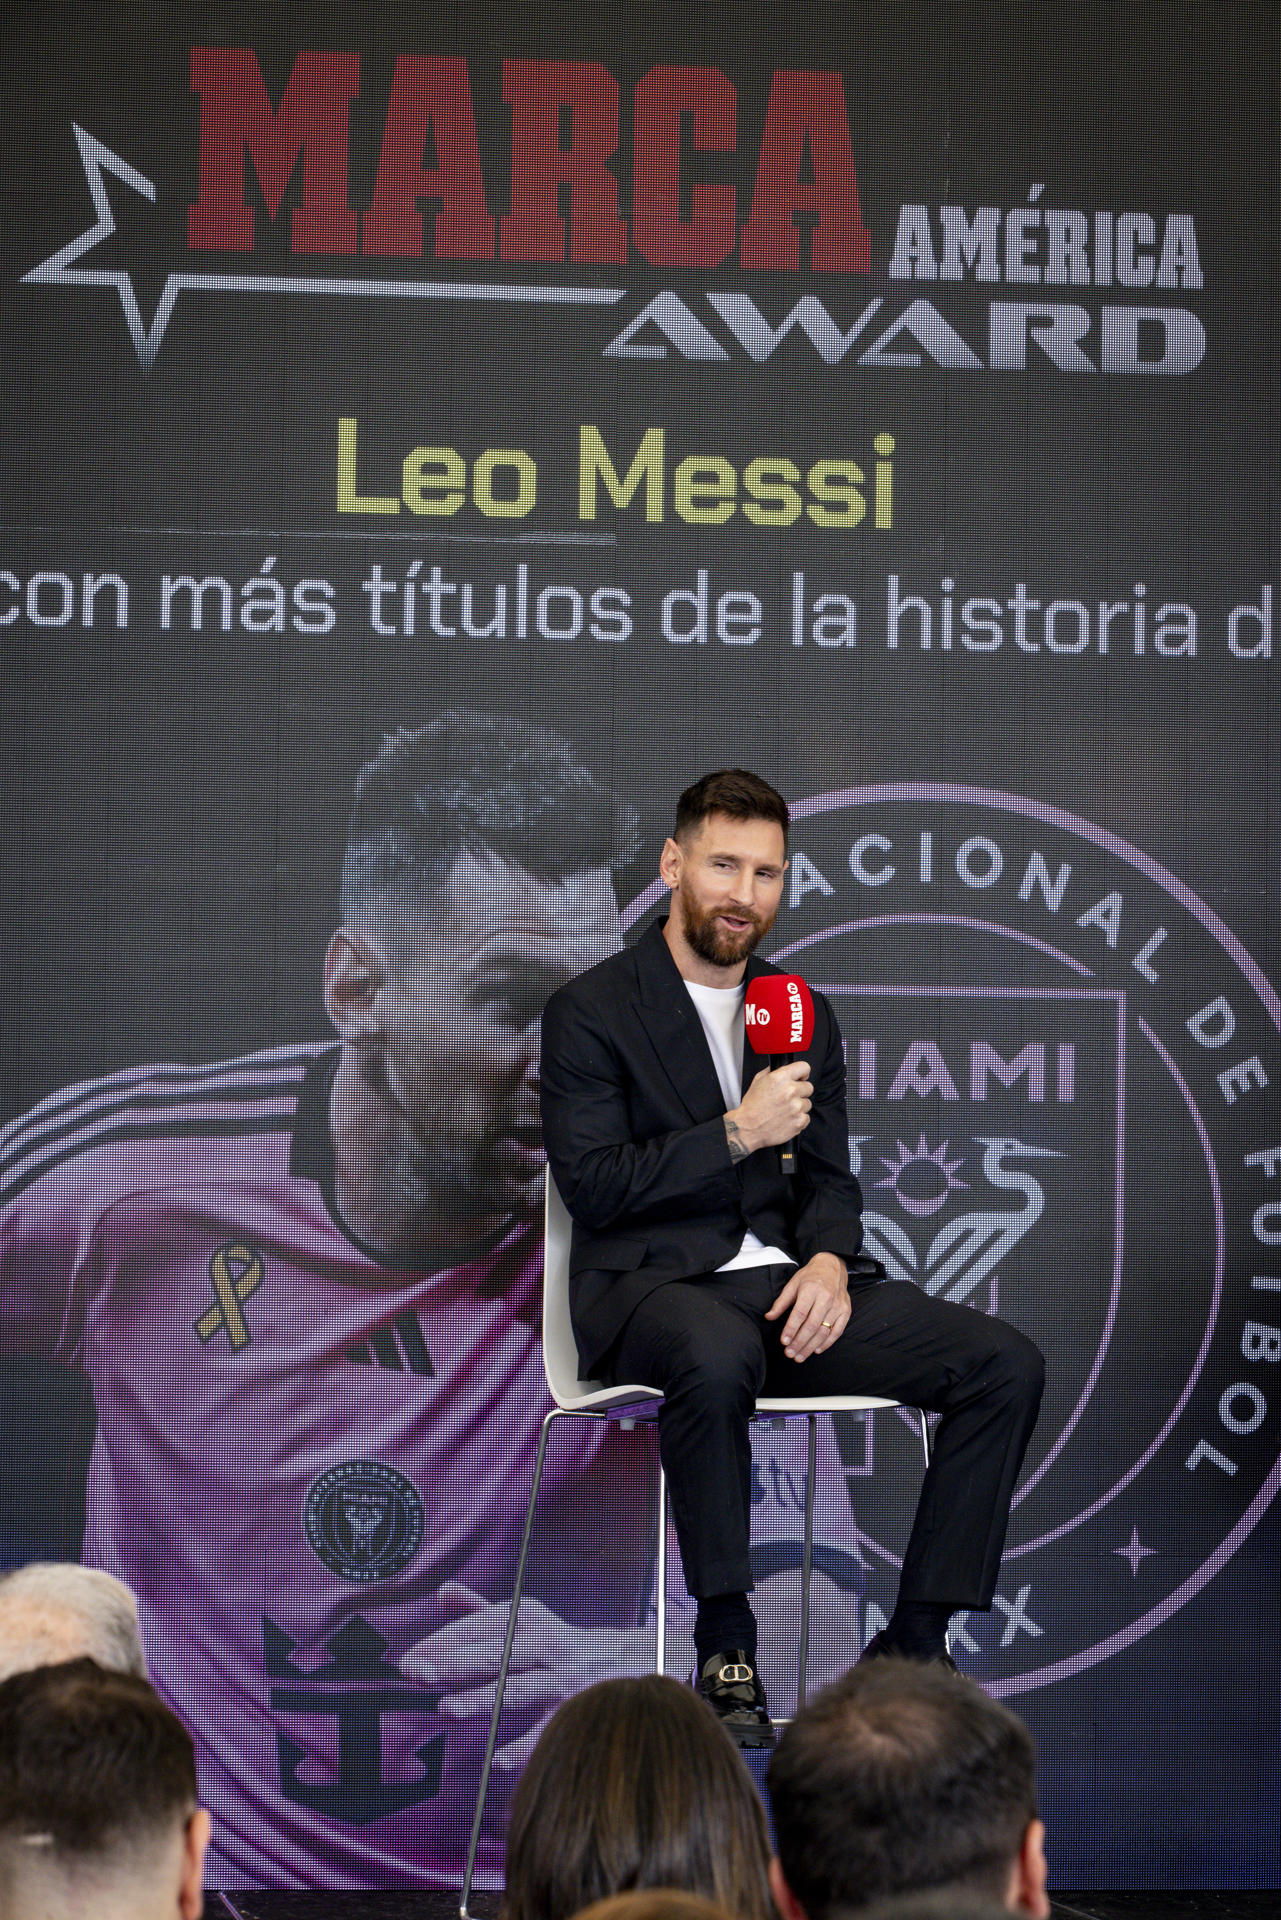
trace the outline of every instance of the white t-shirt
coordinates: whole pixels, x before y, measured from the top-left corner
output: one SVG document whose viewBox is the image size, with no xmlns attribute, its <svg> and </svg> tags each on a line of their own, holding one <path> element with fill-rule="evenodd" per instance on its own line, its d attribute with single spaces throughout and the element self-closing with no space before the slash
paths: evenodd
<svg viewBox="0 0 1281 1920">
<path fill-rule="evenodd" d="M 742 1016 L 745 988 L 743 984 L 730 988 L 714 988 L 686 980 L 684 984 L 694 1004 L 708 1042 L 727 1110 L 737 1107 L 742 1095 L 742 1067 L 744 1043 L 744 1024 Z M 794 1265 L 795 1261 L 779 1248 L 766 1246 L 749 1229 L 737 1253 L 716 1271 L 724 1271 L 757 1265 L 780 1264 Z"/>
</svg>

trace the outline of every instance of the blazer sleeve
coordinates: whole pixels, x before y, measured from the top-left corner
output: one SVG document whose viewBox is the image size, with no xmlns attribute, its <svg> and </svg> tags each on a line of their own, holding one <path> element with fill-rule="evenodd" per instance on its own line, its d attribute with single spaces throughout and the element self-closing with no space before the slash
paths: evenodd
<svg viewBox="0 0 1281 1920">
<path fill-rule="evenodd" d="M 861 1189 L 850 1169 L 845 1066 L 839 1026 L 825 997 L 815 993 L 815 1004 L 826 1026 L 826 1040 L 813 1072 L 814 1094 L 809 1124 L 797 1141 L 795 1238 L 802 1264 L 820 1252 L 833 1252 L 848 1261 L 857 1256 L 863 1244 Z"/>
<path fill-rule="evenodd" d="M 737 1209 L 739 1194 L 735 1165 L 730 1156 L 722 1115 L 678 1129 L 665 1125 L 657 1090 L 646 1085 L 637 1066 L 626 1057 L 626 1033 L 572 985 L 551 998 L 542 1019 L 541 1094 L 544 1139 L 553 1176 L 572 1218 L 590 1232 L 662 1224 L 676 1215 Z"/>
</svg>

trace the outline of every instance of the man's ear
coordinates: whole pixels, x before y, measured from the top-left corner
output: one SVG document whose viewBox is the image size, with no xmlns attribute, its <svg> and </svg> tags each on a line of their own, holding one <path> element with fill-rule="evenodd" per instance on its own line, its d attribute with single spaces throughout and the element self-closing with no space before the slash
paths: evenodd
<svg viewBox="0 0 1281 1920">
<path fill-rule="evenodd" d="M 770 1889 L 782 1920 L 807 1920 L 804 1910 L 792 1892 L 785 1878 L 778 1856 L 774 1854 L 769 1861 L 768 1874 Z"/>
<path fill-rule="evenodd" d="M 673 837 L 668 837 L 660 854 L 659 867 L 660 876 L 669 888 L 675 890 L 679 884 L 683 859 L 683 854 L 678 842 Z"/>
<path fill-rule="evenodd" d="M 199 1920 L 203 1910 L 203 1893 L 205 1857 L 212 1833 L 212 1821 L 210 1813 L 206 1809 L 198 1808 L 189 1817 L 185 1829 L 181 1880 L 179 1892 L 179 1911 L 183 1920 Z"/>
<path fill-rule="evenodd" d="M 1045 1825 L 1038 1817 L 1028 1822 L 1012 1872 L 1009 1896 L 1006 1903 L 1012 1911 L 1028 1914 L 1035 1920 L 1049 1920 L 1051 1907 L 1046 1890 L 1048 1870 L 1045 1848 Z"/>
<path fill-rule="evenodd" d="M 327 1013 L 341 1038 L 355 1045 L 380 1038 L 382 1030 L 377 998 L 388 977 L 387 963 L 378 943 L 369 935 L 343 925 L 332 935 L 325 955 L 323 989 Z"/>
</svg>

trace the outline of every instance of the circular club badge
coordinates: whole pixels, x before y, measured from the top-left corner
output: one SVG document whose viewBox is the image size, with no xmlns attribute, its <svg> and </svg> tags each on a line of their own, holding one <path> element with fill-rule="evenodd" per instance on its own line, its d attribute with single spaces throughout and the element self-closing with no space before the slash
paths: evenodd
<svg viewBox="0 0 1281 1920">
<path fill-rule="evenodd" d="M 402 1570 L 420 1549 L 424 1535 L 424 1508 L 417 1490 L 403 1475 L 382 1463 L 360 1460 L 336 1464 L 318 1477 L 309 1488 L 304 1505 L 304 1526 L 309 1545 L 327 1567 L 344 1579 L 362 1583 L 385 1579 Z"/>
<path fill-rule="evenodd" d="M 1198 1594 L 1248 1537 L 1281 1485 L 1281 1033 L 1281 1001 L 1257 965 L 1211 908 L 1156 860 L 1088 821 L 1021 795 L 952 784 L 917 782 L 846 789 L 795 804 L 788 885 L 766 952 L 829 996 L 846 1040 L 851 1162 L 863 1185 L 866 1241 L 892 1277 L 1017 1324 L 1047 1355 L 1047 1393 L 1015 1499 L 994 1608 L 953 1620 L 953 1649 L 994 1694 L 1017 1694 L 1067 1677 L 1132 1645 Z M 919 1479 L 919 1437 L 909 1416 L 887 1412 L 838 1437 L 855 1542 L 865 1566 L 864 1638 L 890 1607 Z M 630 926 L 666 891 L 657 883 L 624 913 Z"/>
</svg>

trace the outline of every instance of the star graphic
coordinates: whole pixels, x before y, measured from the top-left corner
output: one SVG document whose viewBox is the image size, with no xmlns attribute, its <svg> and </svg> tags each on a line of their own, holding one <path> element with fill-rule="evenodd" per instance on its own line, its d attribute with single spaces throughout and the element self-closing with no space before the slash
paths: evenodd
<svg viewBox="0 0 1281 1920">
<path fill-rule="evenodd" d="M 154 364 L 177 301 L 182 291 L 443 300 L 572 305 L 613 305 L 624 297 L 625 288 L 616 287 L 440 281 L 428 279 L 383 279 L 311 276 L 169 272 L 150 323 L 145 322 L 130 273 L 122 269 L 95 269 L 74 264 L 118 231 L 103 175 L 111 175 L 154 204 L 158 201 L 156 184 L 73 121 L 73 131 L 96 218 L 93 224 L 22 276 L 24 284 L 115 289 L 140 366 L 148 373 Z"/>
<path fill-rule="evenodd" d="M 118 230 L 104 181 L 104 173 L 111 174 L 154 203 L 158 194 L 154 183 L 73 122 L 74 135 L 97 219 L 94 224 L 23 276 L 25 283 L 62 285 L 114 287 L 122 306 L 132 341 L 144 370 L 152 366 L 177 295 L 174 274 L 169 276 L 150 329 L 144 323 L 130 275 L 124 270 L 99 270 L 76 267 L 72 264 Z"/>
<path fill-rule="evenodd" d="M 1141 1560 L 1154 1555 L 1158 1551 L 1141 1545 L 1136 1526 L 1132 1526 L 1131 1536 L 1127 1545 L 1112 1550 L 1113 1553 L 1127 1559 L 1130 1565 L 1132 1575 L 1136 1578 Z"/>
</svg>

